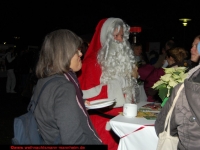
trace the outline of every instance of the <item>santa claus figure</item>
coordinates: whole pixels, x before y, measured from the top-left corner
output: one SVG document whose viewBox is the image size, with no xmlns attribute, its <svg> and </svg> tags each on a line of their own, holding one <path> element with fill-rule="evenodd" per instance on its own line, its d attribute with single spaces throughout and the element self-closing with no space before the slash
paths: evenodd
<svg viewBox="0 0 200 150">
<path fill-rule="evenodd" d="M 80 83 L 80 86 L 83 92 L 83 98 L 90 102 L 94 100 L 109 98 L 110 99 L 114 99 L 117 101 L 110 107 L 97 110 L 104 114 L 115 116 L 122 112 L 122 107 L 124 103 L 131 103 L 139 101 L 139 87 L 136 80 L 138 76 L 137 67 L 135 64 L 134 56 L 128 40 L 130 27 L 121 19 L 117 18 L 107 18 L 100 21 L 97 26 L 95 32 L 88 49 L 83 60 L 82 65 L 82 69 L 80 74 L 78 78 Z M 117 142 L 110 131 L 106 131 L 105 128 L 106 124 L 109 119 L 102 116 L 99 113 L 97 114 L 92 113 L 90 116 L 93 123 L 96 129 L 104 144 L 108 144 L 108 149 L 117 149 Z"/>
</svg>

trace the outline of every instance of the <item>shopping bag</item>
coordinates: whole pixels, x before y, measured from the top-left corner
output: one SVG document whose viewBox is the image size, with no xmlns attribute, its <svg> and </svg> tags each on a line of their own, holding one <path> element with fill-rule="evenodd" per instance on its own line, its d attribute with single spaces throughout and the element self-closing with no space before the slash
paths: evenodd
<svg viewBox="0 0 200 150">
<path fill-rule="evenodd" d="M 182 84 L 179 89 L 175 98 L 174 99 L 173 103 L 168 113 L 166 118 L 164 127 L 164 131 L 159 134 L 158 139 L 159 137 L 158 141 L 157 148 L 156 150 L 177 150 L 179 139 L 177 136 L 171 136 L 170 133 L 170 124 L 171 116 L 177 100 L 180 94 L 180 93 L 184 86 L 184 84 Z M 167 130 L 165 130 L 166 128 L 167 126 Z"/>
</svg>

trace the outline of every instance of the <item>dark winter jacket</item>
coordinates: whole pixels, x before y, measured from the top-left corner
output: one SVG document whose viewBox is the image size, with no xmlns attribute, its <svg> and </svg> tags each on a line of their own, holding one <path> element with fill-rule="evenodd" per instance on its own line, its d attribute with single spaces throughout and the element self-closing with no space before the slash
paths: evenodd
<svg viewBox="0 0 200 150">
<path fill-rule="evenodd" d="M 189 78 L 184 81 L 184 87 L 180 94 L 180 95 L 177 101 L 171 117 L 170 132 L 171 136 L 178 136 L 179 138 L 178 150 L 200 150 L 200 94 L 200 65 L 198 65 L 198 66 L 192 69 L 188 72 L 188 77 Z M 155 123 L 155 129 L 158 136 L 163 130 L 166 116 L 172 104 L 178 90 L 181 84 L 179 84 L 173 89 L 172 94 L 169 99 L 165 105 L 161 110 L 161 111 L 158 116 Z"/>
</svg>

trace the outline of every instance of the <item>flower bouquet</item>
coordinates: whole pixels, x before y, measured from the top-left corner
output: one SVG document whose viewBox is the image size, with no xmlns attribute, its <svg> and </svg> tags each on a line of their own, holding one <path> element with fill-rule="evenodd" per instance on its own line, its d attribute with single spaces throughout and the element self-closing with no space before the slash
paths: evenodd
<svg viewBox="0 0 200 150">
<path fill-rule="evenodd" d="M 163 68 L 165 73 L 165 75 L 161 76 L 159 81 L 158 81 L 154 84 L 152 88 L 158 90 L 158 94 L 159 96 L 162 100 L 163 101 L 161 105 L 163 107 L 169 98 L 172 90 L 178 83 L 183 83 L 183 82 L 187 76 L 187 73 L 184 72 L 188 69 L 185 67 L 177 67 L 175 68 Z"/>
</svg>

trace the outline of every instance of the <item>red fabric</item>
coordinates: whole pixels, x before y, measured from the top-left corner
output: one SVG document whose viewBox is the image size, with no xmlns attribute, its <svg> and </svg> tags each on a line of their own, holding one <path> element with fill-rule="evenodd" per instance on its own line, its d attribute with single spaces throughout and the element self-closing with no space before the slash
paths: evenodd
<svg viewBox="0 0 200 150">
<path fill-rule="evenodd" d="M 90 117 L 94 126 L 94 128 L 95 128 L 97 132 L 104 144 L 108 145 L 108 150 L 117 150 L 119 141 L 120 138 L 112 131 L 113 130 L 109 131 L 105 130 L 106 124 L 110 119 L 103 117 L 99 115 L 93 114 L 91 114 Z M 120 108 L 108 109 L 107 108 L 103 109 L 99 109 L 100 112 L 106 114 L 112 115 L 113 116 L 117 116 L 121 111 L 122 113 L 123 109 L 121 106 Z"/>
<path fill-rule="evenodd" d="M 165 74 L 164 69 L 162 68 L 156 68 L 153 66 L 149 64 L 145 64 L 147 65 L 144 65 L 138 68 L 138 72 L 140 76 L 141 80 L 145 81 L 144 82 L 144 87 L 146 94 L 148 98 L 147 97 L 147 101 L 151 102 L 156 101 L 152 98 L 154 97 L 147 94 L 149 93 L 147 92 L 154 84 L 155 83 L 159 80 L 161 76 Z"/>
<path fill-rule="evenodd" d="M 100 78 L 102 71 L 100 66 L 97 61 L 97 54 L 101 47 L 100 36 L 101 29 L 104 23 L 107 19 L 102 19 L 98 24 L 96 28 L 96 30 L 91 41 L 82 63 L 82 68 L 80 73 L 78 77 L 79 83 L 80 81 L 80 86 L 82 90 L 87 90 L 94 87 L 99 85 L 100 83 Z M 105 128 L 106 124 L 109 119 L 100 116 L 95 114 L 90 114 L 90 117 L 93 124 L 97 132 L 101 139 L 104 144 L 108 145 L 108 150 L 117 150 L 118 144 L 118 138 L 116 134 L 115 134 L 111 131 L 106 131 Z M 89 101 L 106 98 L 108 98 L 107 90 L 107 86 L 103 86 L 101 91 L 100 94 L 92 98 L 86 99 Z M 109 114 L 115 116 L 119 114 L 119 112 L 122 112 L 122 108 L 115 108 L 113 109 L 101 109 L 102 113 Z"/>
<path fill-rule="evenodd" d="M 89 46 L 82 63 L 82 68 L 80 73 L 78 77 L 79 83 L 80 81 L 80 86 L 82 90 L 87 90 L 96 86 L 100 84 L 100 80 L 101 72 L 102 74 L 101 68 L 97 61 L 97 54 L 101 47 L 102 47 L 101 45 L 100 38 L 101 28 L 107 19 L 102 19 L 98 24 L 96 28 L 96 30 L 91 41 Z M 107 98 L 107 86 L 103 86 L 102 89 L 101 93 L 95 97 L 86 100 L 92 101 L 90 100 L 93 100 Z"/>
</svg>

